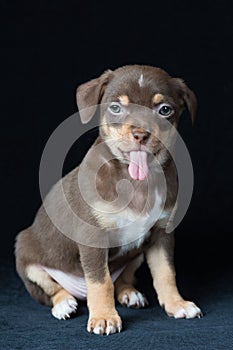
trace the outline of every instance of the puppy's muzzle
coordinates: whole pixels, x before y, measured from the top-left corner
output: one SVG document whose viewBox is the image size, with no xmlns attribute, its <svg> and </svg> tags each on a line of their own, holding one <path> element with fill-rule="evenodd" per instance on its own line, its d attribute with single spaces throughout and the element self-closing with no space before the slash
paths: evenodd
<svg viewBox="0 0 233 350">
<path fill-rule="evenodd" d="M 150 136 L 150 133 L 144 130 L 145 129 L 136 128 L 132 128 L 131 131 L 135 142 L 140 144 L 145 145 L 147 142 Z"/>
</svg>

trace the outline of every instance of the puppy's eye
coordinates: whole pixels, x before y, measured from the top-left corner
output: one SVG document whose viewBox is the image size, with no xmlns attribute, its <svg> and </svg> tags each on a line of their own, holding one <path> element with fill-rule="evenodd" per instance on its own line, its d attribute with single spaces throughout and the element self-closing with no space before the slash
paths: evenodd
<svg viewBox="0 0 233 350">
<path fill-rule="evenodd" d="M 170 106 L 166 104 L 162 104 L 164 105 L 160 106 L 159 111 L 158 109 L 159 114 L 165 117 L 167 117 L 171 116 L 174 112 L 173 108 Z"/>
<path fill-rule="evenodd" d="M 122 111 L 122 109 L 120 105 L 116 104 L 113 104 L 109 106 L 109 110 L 114 114 L 120 114 Z"/>
</svg>

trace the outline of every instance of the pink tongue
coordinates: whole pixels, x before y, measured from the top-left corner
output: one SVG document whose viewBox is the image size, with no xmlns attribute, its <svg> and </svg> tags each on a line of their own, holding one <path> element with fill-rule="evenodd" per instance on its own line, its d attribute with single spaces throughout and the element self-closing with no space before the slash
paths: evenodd
<svg viewBox="0 0 233 350">
<path fill-rule="evenodd" d="M 135 180 L 143 180 L 147 177 L 148 173 L 147 154 L 146 152 L 142 151 L 131 151 L 130 154 L 130 163 L 128 169 L 130 176 Z"/>
</svg>

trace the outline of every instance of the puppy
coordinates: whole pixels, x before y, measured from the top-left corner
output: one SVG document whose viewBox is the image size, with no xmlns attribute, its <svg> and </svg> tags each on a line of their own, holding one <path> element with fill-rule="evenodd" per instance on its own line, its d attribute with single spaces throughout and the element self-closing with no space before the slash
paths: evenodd
<svg viewBox="0 0 233 350">
<path fill-rule="evenodd" d="M 97 105 L 101 104 L 99 136 L 80 165 L 63 178 L 52 188 L 38 212 L 32 226 L 20 233 L 16 240 L 16 268 L 28 291 L 36 300 L 52 307 L 52 315 L 59 319 L 66 319 L 77 310 L 77 300 L 86 298 L 89 311 L 87 330 L 99 334 L 111 334 L 122 330 L 122 321 L 115 308 L 114 294 L 119 302 L 128 307 L 142 308 L 147 305 L 146 297 L 134 288 L 134 274 L 145 258 L 150 269 L 160 305 L 164 308 L 167 314 L 176 318 L 188 318 L 201 317 L 201 310 L 192 302 L 184 300 L 177 290 L 173 260 L 174 232 L 167 233 L 166 228 L 171 225 L 176 210 L 177 188 L 177 174 L 174 162 L 165 144 L 170 145 L 174 144 L 174 132 L 183 109 L 187 106 L 193 121 L 196 110 L 196 99 L 194 94 L 181 79 L 170 77 L 163 69 L 147 66 L 131 65 L 103 73 L 100 77 L 81 85 L 77 90 L 77 102 L 82 123 L 87 123 L 93 118 Z M 60 197 L 58 189 L 61 185 L 67 201 L 78 219 L 73 221 Z M 53 219 L 49 214 L 48 208 L 53 208 Z M 167 192 L 164 197 L 164 183 Z"/>
</svg>

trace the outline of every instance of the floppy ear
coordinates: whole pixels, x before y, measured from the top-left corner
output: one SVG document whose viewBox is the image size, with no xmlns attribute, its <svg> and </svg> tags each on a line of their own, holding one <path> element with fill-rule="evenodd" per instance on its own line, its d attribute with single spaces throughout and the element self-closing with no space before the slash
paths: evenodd
<svg viewBox="0 0 233 350">
<path fill-rule="evenodd" d="M 193 91 L 189 89 L 182 79 L 178 78 L 172 78 L 173 82 L 178 90 L 178 92 L 185 103 L 189 111 L 191 117 L 192 123 L 193 125 L 195 117 L 197 109 L 197 100 L 195 95 Z"/>
<path fill-rule="evenodd" d="M 110 78 L 112 71 L 108 70 L 99 77 L 81 85 L 77 88 L 76 95 L 76 99 L 79 110 L 81 120 L 83 124 L 85 124 L 89 122 L 93 116 L 96 110 L 98 104 L 103 96 L 104 90 L 110 79 Z"/>
</svg>

